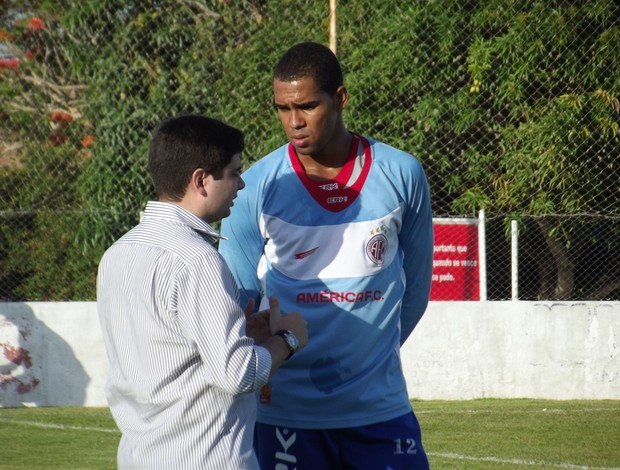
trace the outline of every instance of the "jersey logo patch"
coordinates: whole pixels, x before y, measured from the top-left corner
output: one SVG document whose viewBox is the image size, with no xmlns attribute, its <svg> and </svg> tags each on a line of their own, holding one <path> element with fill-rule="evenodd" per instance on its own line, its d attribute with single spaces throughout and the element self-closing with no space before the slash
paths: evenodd
<svg viewBox="0 0 620 470">
<path fill-rule="evenodd" d="M 382 266 L 385 260 L 384 256 L 386 251 L 388 242 L 387 238 L 384 234 L 380 233 L 370 239 L 366 246 L 366 253 L 370 260 L 377 265 Z"/>
<path fill-rule="evenodd" d="M 295 259 L 302 259 L 307 257 L 311 255 L 321 247 L 319 246 L 316 247 L 311 249 L 303 252 L 297 253 L 294 255 Z"/>
</svg>

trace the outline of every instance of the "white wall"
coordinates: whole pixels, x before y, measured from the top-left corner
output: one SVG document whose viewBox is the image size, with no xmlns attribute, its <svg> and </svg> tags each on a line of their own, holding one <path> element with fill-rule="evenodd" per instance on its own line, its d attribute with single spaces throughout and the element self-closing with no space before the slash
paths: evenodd
<svg viewBox="0 0 620 470">
<path fill-rule="evenodd" d="M 620 399 L 620 302 L 432 302 L 424 316 L 402 349 L 402 358 L 410 396 L 422 399 L 465 399 L 489 397 L 506 398 L 518 397 L 560 399 Z"/>
<path fill-rule="evenodd" d="M 43 406 L 74 405 L 101 406 L 107 405 L 104 391 L 107 362 L 94 302 L 29 302 L 25 303 L 0 303 L 0 406 L 38 405 Z"/>
<path fill-rule="evenodd" d="M 431 302 L 426 314 L 402 350 L 403 365 L 411 398 L 424 399 L 465 399 L 487 397 L 521 397 L 563 399 L 620 399 L 620 302 L 553 303 L 549 302 Z M 25 303 L 0 303 L 0 406 L 36 405 L 41 406 L 75 405 L 106 406 L 104 391 L 107 363 L 94 302 L 29 302 Z"/>
</svg>

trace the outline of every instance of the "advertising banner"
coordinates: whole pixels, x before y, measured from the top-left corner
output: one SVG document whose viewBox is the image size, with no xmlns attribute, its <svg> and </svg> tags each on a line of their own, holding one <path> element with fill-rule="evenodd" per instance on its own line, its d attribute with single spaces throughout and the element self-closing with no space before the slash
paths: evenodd
<svg viewBox="0 0 620 470">
<path fill-rule="evenodd" d="M 430 300 L 483 300 L 484 294 L 481 276 L 480 236 L 479 231 L 480 219 L 434 219 L 434 250 L 432 284 Z"/>
</svg>

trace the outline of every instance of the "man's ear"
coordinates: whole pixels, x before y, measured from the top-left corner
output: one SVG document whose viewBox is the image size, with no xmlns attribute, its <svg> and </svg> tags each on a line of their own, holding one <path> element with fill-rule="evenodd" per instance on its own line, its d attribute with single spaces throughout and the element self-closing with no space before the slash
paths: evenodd
<svg viewBox="0 0 620 470">
<path fill-rule="evenodd" d="M 339 111 L 341 111 L 345 108 L 348 101 L 348 93 L 345 86 L 341 85 L 336 91 L 336 106 Z"/>
<path fill-rule="evenodd" d="M 197 192 L 203 196 L 207 195 L 206 185 L 205 182 L 208 176 L 204 169 L 198 167 L 192 174 L 190 181 L 190 190 Z"/>
</svg>

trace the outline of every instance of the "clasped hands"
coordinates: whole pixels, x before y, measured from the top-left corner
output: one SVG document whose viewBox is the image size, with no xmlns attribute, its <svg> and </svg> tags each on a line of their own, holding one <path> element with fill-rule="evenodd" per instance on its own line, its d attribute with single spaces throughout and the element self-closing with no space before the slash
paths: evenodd
<svg viewBox="0 0 620 470">
<path fill-rule="evenodd" d="M 271 296 L 269 299 L 269 309 L 260 311 L 254 313 L 255 302 L 254 299 L 249 299 L 244 311 L 246 318 L 246 335 L 254 339 L 256 344 L 260 345 L 279 330 L 289 330 L 298 338 L 300 350 L 306 345 L 308 340 L 308 334 L 307 323 L 299 312 L 292 312 L 283 315 L 280 310 L 280 304 L 277 297 Z"/>
</svg>

